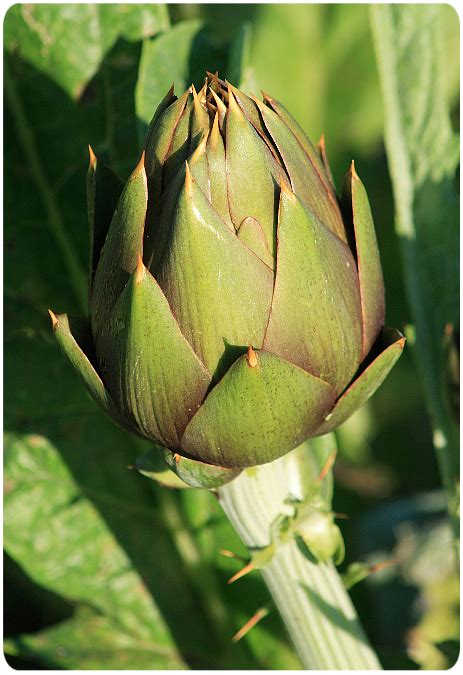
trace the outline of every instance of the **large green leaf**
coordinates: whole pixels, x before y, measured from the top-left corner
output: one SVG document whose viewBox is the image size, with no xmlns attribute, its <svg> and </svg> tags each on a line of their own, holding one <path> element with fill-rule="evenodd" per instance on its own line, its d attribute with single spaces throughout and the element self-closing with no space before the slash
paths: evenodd
<svg viewBox="0 0 463 675">
<path fill-rule="evenodd" d="M 448 491 L 450 512 L 456 518 L 458 469 L 458 444 L 457 427 L 451 416 L 446 395 L 444 335 L 447 326 L 457 325 L 459 313 L 459 277 L 458 268 L 459 212 L 454 173 L 458 163 L 458 139 L 452 130 L 444 86 L 447 63 L 444 57 L 442 25 L 443 15 L 440 5 L 379 5 L 372 8 L 372 22 L 385 108 L 385 138 L 390 171 L 393 184 L 396 215 L 396 231 L 402 247 L 404 277 L 415 329 L 408 332 L 414 343 L 423 385 L 434 427 L 434 442 L 444 482 Z M 455 12 L 454 21 L 459 22 Z"/>
<path fill-rule="evenodd" d="M 67 93 L 74 98 L 78 98 L 86 84 L 97 71 L 103 58 L 119 37 L 134 41 L 149 37 L 168 28 L 169 22 L 166 5 L 160 4 L 96 4 L 17 4 L 10 8 L 5 18 L 4 29 L 5 46 L 55 81 Z"/>
<path fill-rule="evenodd" d="M 169 629 L 137 569 L 89 498 L 81 491 L 55 448 L 46 438 L 36 435 L 8 435 L 5 440 L 5 461 L 4 544 L 8 552 L 23 568 L 34 581 L 74 603 L 88 605 L 137 642 L 158 645 L 161 651 L 166 651 L 179 668 L 183 663 Z M 152 654 L 151 668 L 163 667 Z"/>
<path fill-rule="evenodd" d="M 177 94 L 183 93 L 193 82 L 196 86 L 201 85 L 204 80 L 206 69 L 213 72 L 222 66 L 222 56 L 219 50 L 213 46 L 204 29 L 202 22 L 196 20 L 180 22 L 170 30 L 159 37 L 144 42 L 136 93 L 136 107 L 139 118 L 148 125 L 157 106 L 173 82 Z"/>
<path fill-rule="evenodd" d="M 49 669 L 96 670 L 120 670 L 185 669 L 184 664 L 178 660 L 175 650 L 153 642 L 144 642 L 128 632 L 122 630 L 119 622 L 85 607 L 78 610 L 73 618 L 39 632 L 8 639 L 5 643 L 4 650 L 6 655 L 35 659 L 39 658 Z"/>
</svg>

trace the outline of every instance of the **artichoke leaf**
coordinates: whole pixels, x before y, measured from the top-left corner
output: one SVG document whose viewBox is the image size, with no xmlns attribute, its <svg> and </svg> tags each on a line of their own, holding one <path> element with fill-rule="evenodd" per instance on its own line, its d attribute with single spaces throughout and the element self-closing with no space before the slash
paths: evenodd
<svg viewBox="0 0 463 675">
<path fill-rule="evenodd" d="M 368 198 L 366 191 L 355 170 L 353 161 L 350 170 L 346 176 L 343 187 L 342 198 L 346 221 L 351 223 L 354 232 L 356 249 L 362 311 L 362 359 L 367 355 L 376 339 L 384 323 L 385 313 L 385 295 L 382 271 L 374 224 Z"/>
<path fill-rule="evenodd" d="M 332 408 L 335 398 L 334 389 L 327 383 L 274 354 L 250 349 L 247 354 L 239 357 L 216 386 L 210 392 L 204 402 L 188 425 L 181 440 L 181 448 L 190 455 L 211 463 L 226 467 L 246 467 L 269 462 L 295 448 L 311 435 Z"/>
<path fill-rule="evenodd" d="M 403 352 L 405 339 L 399 331 L 389 328 L 384 328 L 378 340 L 378 345 L 377 349 L 379 353 L 359 375 L 337 401 L 332 411 L 326 418 L 321 427 L 317 431 L 315 435 L 319 436 L 328 433 L 337 427 L 347 419 L 369 399 L 381 385 Z"/>
<path fill-rule="evenodd" d="M 139 473 L 148 478 L 155 481 L 163 487 L 174 489 L 187 489 L 191 487 L 180 479 L 168 466 L 164 458 L 164 449 L 160 446 L 155 446 L 136 459 L 134 467 Z"/>
<path fill-rule="evenodd" d="M 206 149 L 209 173 L 209 178 L 212 206 L 225 223 L 234 231 L 235 229 L 230 216 L 228 201 L 226 169 L 225 166 L 225 149 L 222 136 L 219 129 L 218 114 L 217 112 L 208 138 Z"/>
<path fill-rule="evenodd" d="M 260 224 L 255 218 L 247 217 L 249 218 L 244 219 L 239 228 L 237 234 L 239 239 L 259 257 L 270 269 L 274 270 L 274 260 L 269 251 L 264 233 Z"/>
<path fill-rule="evenodd" d="M 262 345 L 268 319 L 273 287 L 273 273 L 252 251 L 245 246 L 219 217 L 187 168 L 184 186 L 181 191 L 171 226 L 171 232 L 162 261 L 155 274 L 183 334 L 209 371 L 214 375 L 227 345 Z"/>
<path fill-rule="evenodd" d="M 346 242 L 346 234 L 337 201 L 332 192 L 326 184 L 317 168 L 306 153 L 290 129 L 280 117 L 270 108 L 259 102 L 259 107 L 265 124 L 270 136 L 277 147 L 291 181 L 293 190 L 307 207 L 335 234 L 342 240 Z"/>
<path fill-rule="evenodd" d="M 361 315 L 358 279 L 355 262 L 348 246 L 318 220 L 283 183 L 279 210 L 277 267 L 271 313 L 264 343 L 264 349 L 278 354 L 332 384 L 340 394 L 357 370 L 360 363 L 361 343 Z"/>
<path fill-rule="evenodd" d="M 114 213 L 106 239 L 102 249 L 100 259 L 96 270 L 90 302 L 90 314 L 92 321 L 92 329 L 98 353 L 101 333 L 105 330 L 107 319 L 119 296 L 136 267 L 138 258 L 142 251 L 143 236 L 147 206 L 147 180 L 144 165 L 144 155 L 129 178 L 123 190 Z"/>
<path fill-rule="evenodd" d="M 329 176 L 326 173 L 324 164 L 310 140 L 300 126 L 282 103 L 271 97 L 264 93 L 264 103 L 277 114 L 291 131 L 309 158 L 314 168 L 320 176 L 322 181 L 328 190 L 331 190 L 333 197 L 336 197 L 334 189 L 330 184 Z"/>
<path fill-rule="evenodd" d="M 145 146 L 145 167 L 149 185 L 150 193 L 152 193 L 154 202 L 156 202 L 161 192 L 162 176 L 162 168 L 169 153 L 175 132 L 184 112 L 190 93 L 189 88 L 180 98 L 176 100 L 169 106 L 153 121 L 153 125 L 148 134 Z"/>
<path fill-rule="evenodd" d="M 162 189 L 164 192 L 166 188 L 175 177 L 181 167 L 187 159 L 189 152 L 189 145 L 190 129 L 192 109 L 192 102 L 188 101 L 175 127 L 170 144 L 166 153 L 162 167 Z M 157 190 L 152 190 L 155 194 Z"/>
<path fill-rule="evenodd" d="M 260 224 L 264 232 L 269 250 L 274 257 L 276 250 L 276 229 L 275 225 L 278 199 L 278 183 L 270 152 L 260 138 L 257 132 L 247 119 L 230 91 L 226 123 L 226 169 L 228 185 L 228 197 L 231 217 L 236 229 L 246 217 L 254 217 Z"/>
<path fill-rule="evenodd" d="M 72 318 L 65 314 L 56 315 L 49 309 L 54 334 L 61 349 L 80 376 L 87 390 L 91 396 L 103 409 L 110 418 L 123 428 L 129 428 L 128 424 L 118 412 L 111 397 L 93 363 L 95 359 L 90 327 L 89 322 L 83 318 Z"/>
<path fill-rule="evenodd" d="M 116 404 L 132 422 L 142 435 L 164 446 L 177 447 L 186 424 L 200 406 L 210 382 L 210 376 L 181 333 L 166 299 L 154 278 L 144 266 L 140 258 L 136 269 L 110 315 L 105 342 L 99 358 L 101 370 Z"/>
<path fill-rule="evenodd" d="M 241 473 L 241 469 L 223 467 L 214 465 L 173 452 L 163 448 L 164 460 L 174 474 L 183 481 L 190 487 L 194 488 L 209 489 L 213 490 L 229 482 L 235 478 Z"/>
<path fill-rule="evenodd" d="M 324 166 L 328 180 L 332 187 L 334 194 L 336 191 L 335 184 L 330 166 L 327 155 L 326 148 L 325 138 L 323 132 L 317 145 L 317 149 Z"/>
<path fill-rule="evenodd" d="M 91 147 L 89 145 L 90 160 L 87 175 L 87 206 L 90 231 L 90 267 L 89 290 L 91 291 L 94 276 L 100 256 L 112 219 L 115 210 L 123 188 L 123 183 L 115 173 L 95 156 Z"/>
</svg>

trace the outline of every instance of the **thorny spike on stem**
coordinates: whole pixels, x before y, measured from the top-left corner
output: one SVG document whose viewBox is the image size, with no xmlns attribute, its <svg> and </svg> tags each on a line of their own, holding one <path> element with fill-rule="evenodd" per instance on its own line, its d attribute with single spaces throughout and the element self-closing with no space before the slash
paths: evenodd
<svg viewBox="0 0 463 675">
<path fill-rule="evenodd" d="M 255 570 L 254 564 L 251 562 L 249 562 L 241 569 L 232 576 L 226 583 L 231 584 L 243 577 L 251 572 Z"/>
<path fill-rule="evenodd" d="M 233 642 L 237 642 L 243 638 L 252 628 L 264 618 L 268 615 L 270 610 L 266 607 L 262 607 L 256 611 L 256 612 L 242 627 L 233 637 L 232 640 Z"/>
<path fill-rule="evenodd" d="M 89 169 L 95 170 L 97 162 L 97 158 L 90 144 L 88 144 L 89 158 Z"/>
<path fill-rule="evenodd" d="M 325 478 L 332 466 L 335 460 L 337 452 L 335 449 L 333 452 L 331 452 L 322 468 L 318 477 L 318 482 L 322 482 L 324 478 Z"/>
<path fill-rule="evenodd" d="M 55 331 L 57 327 L 59 322 L 57 317 L 51 309 L 48 309 L 48 313 L 49 313 L 51 319 L 53 331 L 54 329 Z"/>
<path fill-rule="evenodd" d="M 396 559 L 391 559 L 393 560 L 388 560 L 376 563 L 369 566 L 369 569 L 370 573 L 375 573 L 380 571 L 386 568 L 399 564 L 400 561 Z"/>
<path fill-rule="evenodd" d="M 246 558 L 235 553 L 234 552 L 227 549 L 220 549 L 218 554 L 224 555 L 222 556 L 238 560 L 242 562 L 246 562 Z"/>
</svg>

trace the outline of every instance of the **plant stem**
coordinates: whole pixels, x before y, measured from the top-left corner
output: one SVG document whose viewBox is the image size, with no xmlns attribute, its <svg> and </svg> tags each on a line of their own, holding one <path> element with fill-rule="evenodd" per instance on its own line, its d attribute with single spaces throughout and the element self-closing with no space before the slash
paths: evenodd
<svg viewBox="0 0 463 675">
<path fill-rule="evenodd" d="M 285 624 L 292 642 L 304 668 L 323 670 L 333 669 L 374 670 L 381 669 L 378 659 L 369 644 L 357 617 L 355 610 L 338 573 L 332 563 L 314 564 L 304 554 L 295 540 L 279 545 L 271 561 L 260 570 Z M 220 502 L 230 521 L 245 545 L 251 550 L 265 547 L 271 543 L 270 527 L 279 515 L 289 511 L 285 499 L 290 495 L 301 497 L 300 490 L 305 478 L 301 473 L 301 469 L 294 452 L 271 463 L 246 470 L 233 481 L 219 489 Z"/>
</svg>

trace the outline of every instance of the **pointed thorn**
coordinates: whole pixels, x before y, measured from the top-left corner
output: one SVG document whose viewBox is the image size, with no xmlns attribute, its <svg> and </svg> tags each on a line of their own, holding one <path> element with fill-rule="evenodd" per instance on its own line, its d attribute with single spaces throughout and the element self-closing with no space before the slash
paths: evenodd
<svg viewBox="0 0 463 675">
<path fill-rule="evenodd" d="M 246 562 L 246 559 L 239 555 L 234 553 L 234 552 L 227 549 L 219 549 L 219 554 L 224 556 L 230 558 L 238 560 L 242 562 Z"/>
<path fill-rule="evenodd" d="M 388 560 L 373 564 L 369 566 L 369 572 L 371 573 L 375 573 L 389 567 L 399 564 L 400 561 L 397 559 L 391 559 L 393 560 Z"/>
<path fill-rule="evenodd" d="M 97 158 L 90 144 L 88 145 L 89 157 L 89 169 L 93 170 L 93 172 L 96 168 L 97 160 Z"/>
<path fill-rule="evenodd" d="M 257 356 L 255 351 L 254 350 L 251 345 L 248 348 L 246 356 L 247 363 L 250 368 L 255 368 L 258 364 Z"/>
<path fill-rule="evenodd" d="M 318 142 L 317 147 L 320 153 L 325 154 L 326 149 L 325 146 L 325 136 L 323 131 Z"/>
<path fill-rule="evenodd" d="M 254 571 L 255 568 L 252 562 L 250 562 L 247 564 L 230 578 L 226 583 L 231 584 L 248 574 L 253 571 Z"/>
<path fill-rule="evenodd" d="M 267 101 L 271 103 L 273 101 L 272 97 L 267 94 L 264 90 L 261 90 L 261 93 L 263 97 L 264 101 Z"/>
<path fill-rule="evenodd" d="M 206 79 L 202 87 L 198 93 L 198 97 L 201 104 L 204 106 L 206 102 L 206 98 L 207 94 L 206 95 L 207 89 L 207 81 Z"/>
<path fill-rule="evenodd" d="M 216 112 L 214 118 L 211 131 L 209 135 L 210 146 L 213 152 L 216 149 L 219 141 L 220 135 L 218 116 L 218 112 Z"/>
<path fill-rule="evenodd" d="M 291 187 L 287 181 L 282 177 L 281 176 L 280 182 L 280 186 L 281 194 L 283 194 L 293 201 L 295 200 L 295 195 L 292 190 Z"/>
<path fill-rule="evenodd" d="M 50 316 L 52 324 L 52 329 L 55 331 L 57 328 L 59 322 L 57 317 L 51 309 L 48 309 L 48 312 Z"/>
<path fill-rule="evenodd" d="M 145 270 L 142 257 L 141 254 L 138 254 L 137 267 L 136 265 L 135 276 L 135 284 L 137 285 L 141 283 L 143 279 Z"/>
<path fill-rule="evenodd" d="M 179 453 L 174 453 L 174 459 L 177 465 L 178 463 L 179 465 L 179 463 L 181 459 L 181 455 L 180 457 Z"/>
<path fill-rule="evenodd" d="M 243 626 L 237 633 L 233 636 L 232 641 L 236 643 L 240 640 L 258 623 L 269 614 L 268 608 L 264 607 L 258 610 Z"/>
<path fill-rule="evenodd" d="M 193 83 L 191 86 L 191 87 L 195 109 L 197 109 L 198 105 L 200 108 L 200 103 L 198 95 L 195 87 Z"/>
<path fill-rule="evenodd" d="M 217 108 L 221 113 L 225 113 L 227 109 L 225 105 L 222 100 L 218 97 L 215 91 L 211 89 L 211 92 L 215 102 L 216 102 Z"/>
<path fill-rule="evenodd" d="M 354 160 L 352 160 L 350 170 L 351 175 L 354 181 L 355 180 L 360 181 L 359 177 L 356 171 L 355 166 Z"/>
<path fill-rule="evenodd" d="M 207 141 L 209 136 L 209 132 L 204 132 L 202 138 L 197 147 L 190 158 L 190 163 L 192 167 L 205 152 L 206 150 Z"/>
<path fill-rule="evenodd" d="M 335 460 L 337 452 L 338 451 L 334 450 L 330 454 L 327 459 L 319 474 L 318 479 L 319 482 L 322 482 L 324 478 L 325 478 L 332 466 Z"/>
<path fill-rule="evenodd" d="M 228 90 L 228 109 L 229 113 L 232 108 L 233 108 L 235 112 L 241 112 L 241 109 L 238 104 L 236 98 L 234 94 L 232 85 L 231 85 L 226 81 L 227 86 Z"/>
<path fill-rule="evenodd" d="M 130 177 L 130 180 L 136 179 L 145 169 L 144 165 L 145 155 L 145 150 L 143 150 L 139 161 L 137 165 L 133 171 Z"/>
<path fill-rule="evenodd" d="M 258 99 L 254 94 L 250 93 L 249 96 L 255 103 L 261 111 L 265 113 L 267 110 L 266 111 L 267 106 L 265 106 L 263 102 Z"/>
<path fill-rule="evenodd" d="M 193 188 L 193 182 L 191 172 L 189 166 L 188 161 L 185 161 L 185 189 L 188 196 L 191 197 Z"/>
</svg>

